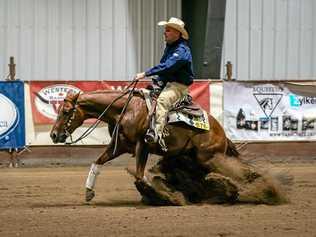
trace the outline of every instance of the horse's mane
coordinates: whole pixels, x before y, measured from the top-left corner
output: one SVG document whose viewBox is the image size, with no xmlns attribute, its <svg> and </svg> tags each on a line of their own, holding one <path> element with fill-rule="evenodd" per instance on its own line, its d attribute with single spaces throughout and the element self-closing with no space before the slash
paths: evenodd
<svg viewBox="0 0 316 237">
<path fill-rule="evenodd" d="M 116 90 L 107 89 L 103 90 L 99 90 L 93 91 L 84 92 L 81 94 L 90 94 L 88 95 L 93 94 L 97 94 L 112 93 L 122 93 L 124 92 L 120 90 Z"/>
<path fill-rule="evenodd" d="M 100 90 L 84 92 L 80 95 L 91 95 L 106 94 L 115 93 L 121 95 L 127 91 L 123 90 L 125 91 L 119 90 L 106 89 L 104 90 Z M 143 96 L 138 89 L 135 89 L 133 95 L 134 96 L 140 97 L 143 98 Z M 129 96 L 127 95 L 129 94 L 125 95 L 125 96 Z"/>
<path fill-rule="evenodd" d="M 118 90 L 107 89 L 105 90 L 88 91 L 86 92 L 80 93 L 78 98 L 80 101 L 81 106 L 94 97 L 93 101 L 94 100 L 99 101 L 103 101 L 102 97 L 103 98 L 106 99 L 106 96 L 111 96 L 113 100 L 119 97 L 127 99 L 129 95 L 128 96 L 128 92 L 126 95 L 126 91 Z M 133 96 L 139 97 L 144 99 L 144 98 L 140 93 L 138 90 L 135 90 L 133 94 Z"/>
</svg>

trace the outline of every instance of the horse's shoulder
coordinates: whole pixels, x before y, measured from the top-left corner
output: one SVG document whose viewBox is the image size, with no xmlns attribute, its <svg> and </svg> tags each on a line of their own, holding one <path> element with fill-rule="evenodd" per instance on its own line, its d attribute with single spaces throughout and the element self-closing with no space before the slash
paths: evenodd
<svg viewBox="0 0 316 237">
<path fill-rule="evenodd" d="M 145 99 L 143 94 L 139 92 L 137 92 L 133 94 L 134 101 L 137 102 L 137 103 L 143 105 L 141 106 L 145 105 Z"/>
</svg>

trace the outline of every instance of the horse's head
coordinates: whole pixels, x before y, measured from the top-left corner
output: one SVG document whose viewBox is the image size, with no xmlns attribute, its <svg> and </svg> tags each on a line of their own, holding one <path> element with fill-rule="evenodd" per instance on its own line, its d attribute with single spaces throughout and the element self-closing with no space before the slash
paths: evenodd
<svg viewBox="0 0 316 237">
<path fill-rule="evenodd" d="M 84 117 L 77 103 L 78 98 L 80 94 L 81 93 L 74 94 L 70 93 L 69 92 L 64 100 L 64 103 L 59 106 L 57 118 L 54 125 L 53 126 L 50 135 L 51 138 L 54 143 L 62 143 L 66 141 L 67 137 L 71 135 L 74 130 L 78 127 L 81 126 L 84 120 Z"/>
</svg>

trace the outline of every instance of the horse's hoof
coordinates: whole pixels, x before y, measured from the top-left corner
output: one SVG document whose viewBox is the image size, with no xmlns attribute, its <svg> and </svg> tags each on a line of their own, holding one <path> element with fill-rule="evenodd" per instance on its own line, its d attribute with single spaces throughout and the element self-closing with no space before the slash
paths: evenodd
<svg viewBox="0 0 316 237">
<path fill-rule="evenodd" d="M 95 194 L 94 190 L 88 189 L 86 189 L 86 198 L 85 198 L 87 202 L 88 202 L 92 200 L 94 198 Z"/>
</svg>

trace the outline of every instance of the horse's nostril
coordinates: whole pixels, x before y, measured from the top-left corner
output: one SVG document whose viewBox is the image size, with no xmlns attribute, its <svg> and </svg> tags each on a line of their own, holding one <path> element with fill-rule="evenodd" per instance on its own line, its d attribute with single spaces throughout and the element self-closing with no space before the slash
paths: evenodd
<svg viewBox="0 0 316 237">
<path fill-rule="evenodd" d="M 50 136 L 53 141 L 56 140 L 57 136 L 56 132 L 52 132 L 50 135 Z"/>
</svg>

